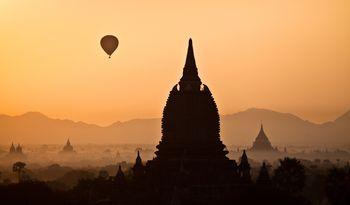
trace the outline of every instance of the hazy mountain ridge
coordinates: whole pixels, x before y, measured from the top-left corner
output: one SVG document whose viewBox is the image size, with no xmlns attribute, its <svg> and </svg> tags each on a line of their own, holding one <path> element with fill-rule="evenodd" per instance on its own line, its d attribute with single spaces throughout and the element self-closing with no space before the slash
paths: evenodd
<svg viewBox="0 0 350 205">
<path fill-rule="evenodd" d="M 341 116 L 336 119 L 335 122 L 340 123 L 345 122 L 343 123 L 348 123 L 350 120 L 350 111 L 347 112 Z"/>
<path fill-rule="evenodd" d="M 52 119 L 38 112 L 29 112 L 22 115 L 16 116 L 0 115 L 0 143 L 9 143 L 13 141 L 23 143 L 64 143 L 68 137 L 75 143 L 140 143 L 155 144 L 160 140 L 161 134 L 161 124 L 160 119 L 136 119 L 123 122 L 117 122 L 104 127 L 93 124 L 88 124 L 81 121 L 77 122 L 65 119 Z M 272 143 L 276 145 L 292 144 L 297 145 L 306 145 L 310 143 L 319 145 L 333 143 L 338 144 L 345 143 L 350 143 L 350 110 L 335 120 L 320 124 L 313 123 L 289 113 L 282 113 L 265 109 L 250 108 L 251 109 L 233 114 L 221 116 L 221 136 L 225 144 L 250 145 L 256 136 L 260 128 L 260 123 L 263 122 L 265 130 Z"/>
</svg>

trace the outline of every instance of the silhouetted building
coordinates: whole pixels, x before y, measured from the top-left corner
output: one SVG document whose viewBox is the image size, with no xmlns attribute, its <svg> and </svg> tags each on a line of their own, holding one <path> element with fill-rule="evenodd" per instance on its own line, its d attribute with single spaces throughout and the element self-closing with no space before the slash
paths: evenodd
<svg viewBox="0 0 350 205">
<path fill-rule="evenodd" d="M 126 181 L 125 176 L 122 170 L 121 165 L 119 165 L 117 173 L 115 177 L 115 183 L 118 189 L 124 189 L 126 184 Z"/>
<path fill-rule="evenodd" d="M 145 169 L 140 156 L 140 152 L 138 149 L 137 153 L 137 157 L 135 163 L 135 164 L 132 169 L 133 171 L 133 173 L 134 179 L 138 180 L 143 178 L 144 176 Z"/>
<path fill-rule="evenodd" d="M 16 153 L 16 149 L 13 143 L 12 142 L 11 148 L 10 146 L 9 154 L 13 154 Z"/>
<path fill-rule="evenodd" d="M 71 144 L 69 139 L 68 139 L 65 146 L 63 148 L 61 152 L 59 153 L 66 154 L 75 153 L 73 146 Z"/>
<path fill-rule="evenodd" d="M 18 146 L 16 148 L 12 142 L 10 149 L 9 150 L 9 155 L 12 156 L 19 156 L 24 155 L 22 148 L 20 144 L 16 145 Z"/>
<path fill-rule="evenodd" d="M 241 157 L 239 167 L 238 166 L 239 171 L 239 175 L 243 183 L 244 182 L 251 182 L 251 178 L 250 169 L 251 169 L 246 152 L 247 151 L 243 150 L 243 153 Z"/>
<path fill-rule="evenodd" d="M 185 65 L 183 69 L 183 75 L 178 83 L 171 90 L 163 111 L 162 126 L 162 137 L 157 147 L 156 155 L 154 159 L 147 162 L 146 167 L 146 174 L 152 185 L 161 191 L 173 190 L 177 186 L 177 194 L 182 186 L 189 189 L 203 190 L 219 190 L 219 187 L 226 187 L 233 181 L 235 174 L 235 163 L 227 157 L 228 152 L 220 139 L 220 120 L 218 110 L 212 94 L 207 86 L 202 83 L 197 70 L 192 43 L 190 38 Z"/>
<path fill-rule="evenodd" d="M 264 131 L 263 126 L 261 123 L 261 127 L 258 135 L 253 143 L 253 145 L 251 149 L 248 151 L 278 151 L 277 149 L 273 148 L 269 140 Z"/>
<path fill-rule="evenodd" d="M 208 87 L 201 82 L 196 65 L 193 50 L 192 41 L 190 38 L 183 74 L 178 84 L 174 86 L 170 93 L 163 111 L 162 126 L 162 139 L 156 147 L 155 157 L 147 162 L 144 167 L 138 148 L 135 164 L 132 168 L 133 180 L 126 180 L 120 166 L 115 178 L 115 183 L 120 190 L 125 186 L 129 192 L 147 193 L 149 198 L 152 194 L 155 204 L 211 204 L 215 203 L 219 200 L 229 202 L 232 197 L 232 193 L 236 193 L 240 185 L 247 187 L 251 186 L 250 166 L 248 160 L 245 149 L 238 165 L 235 160 L 231 160 L 226 156 L 228 152 L 225 146 L 220 139 L 220 120 L 218 110 L 216 104 Z"/>
<path fill-rule="evenodd" d="M 19 154 L 23 154 L 22 148 L 20 144 L 18 144 L 16 149 L 16 153 Z"/>
</svg>

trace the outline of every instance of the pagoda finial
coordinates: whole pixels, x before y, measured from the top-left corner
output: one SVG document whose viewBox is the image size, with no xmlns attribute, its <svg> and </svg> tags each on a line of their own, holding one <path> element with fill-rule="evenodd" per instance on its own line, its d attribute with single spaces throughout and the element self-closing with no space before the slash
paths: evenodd
<svg viewBox="0 0 350 205">
<path fill-rule="evenodd" d="M 140 152 L 138 149 L 137 153 L 137 157 L 135 163 L 136 164 L 132 167 L 133 173 L 135 178 L 139 179 L 143 177 L 144 173 L 144 167 L 142 163 L 142 160 L 140 156 Z"/>
<path fill-rule="evenodd" d="M 135 161 L 135 166 L 144 166 L 142 164 L 142 160 L 140 156 L 140 152 L 138 149 L 137 153 L 136 162 Z"/>
<path fill-rule="evenodd" d="M 185 65 L 183 71 L 183 75 L 180 81 L 181 82 L 188 82 L 190 81 L 200 85 L 201 83 L 201 81 L 198 75 L 194 54 L 192 42 L 192 39 L 189 39 L 187 54 Z M 181 85 L 181 83 L 180 82 L 180 87 Z"/>
<path fill-rule="evenodd" d="M 192 42 L 192 40 L 190 37 L 189 41 L 187 55 L 186 60 L 185 67 L 189 67 L 196 68 L 196 64 L 194 54 Z"/>
<path fill-rule="evenodd" d="M 118 178 L 124 178 L 124 174 L 122 170 L 121 165 L 119 165 L 118 170 L 116 176 Z"/>
<path fill-rule="evenodd" d="M 246 152 L 246 151 L 244 148 L 240 161 L 241 165 L 243 161 L 243 163 L 248 163 L 248 158 Z"/>
<path fill-rule="evenodd" d="M 126 183 L 125 178 L 125 176 L 122 170 L 121 165 L 119 165 L 117 173 L 115 177 L 115 180 L 118 186 L 118 188 L 122 188 Z"/>
<path fill-rule="evenodd" d="M 247 182 L 251 181 L 250 168 L 250 166 L 248 158 L 246 154 L 246 150 L 243 150 L 243 153 L 240 161 L 239 168 L 239 174 L 244 181 Z"/>
</svg>

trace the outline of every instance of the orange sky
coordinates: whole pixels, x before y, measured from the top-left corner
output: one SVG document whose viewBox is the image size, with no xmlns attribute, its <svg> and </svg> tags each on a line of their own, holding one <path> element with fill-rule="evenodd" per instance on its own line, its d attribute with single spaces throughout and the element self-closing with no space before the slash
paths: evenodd
<svg viewBox="0 0 350 205">
<path fill-rule="evenodd" d="M 179 1 L 171 4 L 163 1 L 146 1 L 142 3 L 129 1 L 119 2 L 112 0 L 105 1 L 67 0 L 33 0 L 29 1 L 13 0 L 0 0 L 0 113 L 14 115 L 21 114 L 28 111 L 39 111 L 51 117 L 78 120 L 105 125 L 115 121 L 137 118 L 160 117 L 167 97 L 171 88 L 181 77 L 189 37 L 193 38 L 197 64 L 202 81 L 211 88 L 219 108 L 220 114 L 229 114 L 252 107 L 265 108 L 283 112 L 290 112 L 312 121 L 321 122 L 333 119 L 350 109 L 350 0 L 335 0 L 329 1 L 317 0 L 215 1 L 211 3 Z M 119 47 L 110 60 L 100 47 L 99 39 L 106 34 L 114 34 L 120 39 Z"/>
</svg>

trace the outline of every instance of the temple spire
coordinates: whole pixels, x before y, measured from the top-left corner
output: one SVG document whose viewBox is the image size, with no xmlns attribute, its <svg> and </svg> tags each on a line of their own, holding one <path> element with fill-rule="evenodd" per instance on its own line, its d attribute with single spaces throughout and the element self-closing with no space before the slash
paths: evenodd
<svg viewBox="0 0 350 205">
<path fill-rule="evenodd" d="M 142 166 L 142 158 L 141 160 L 139 149 L 137 152 L 137 156 L 136 160 L 135 165 L 140 166 Z"/>
<path fill-rule="evenodd" d="M 187 67 L 188 68 L 196 68 L 196 64 L 194 54 L 192 42 L 192 40 L 190 37 L 189 41 L 187 55 L 186 59 L 185 68 Z"/>
<path fill-rule="evenodd" d="M 139 149 L 137 152 L 137 157 L 135 163 L 135 164 L 132 168 L 135 180 L 136 179 L 142 179 L 144 175 L 144 171 L 145 171 L 144 167 L 142 163 L 142 158 L 141 160 Z"/>
<path fill-rule="evenodd" d="M 180 86 L 182 85 L 185 87 L 187 87 L 188 83 L 193 84 L 192 88 L 197 87 L 199 88 L 201 81 L 198 75 L 194 54 L 192 42 L 192 39 L 189 39 L 188 49 L 186 59 L 185 65 L 183 71 L 183 75 L 180 81 Z"/>
<path fill-rule="evenodd" d="M 10 153 L 15 153 L 16 151 L 16 149 L 13 142 L 12 143 L 12 144 L 10 148 Z"/>
<path fill-rule="evenodd" d="M 118 190 L 123 190 L 125 188 L 126 182 L 125 176 L 122 170 L 121 165 L 119 165 L 117 173 L 115 177 L 115 182 L 117 186 Z"/>
<path fill-rule="evenodd" d="M 121 165 L 119 165 L 118 170 L 116 176 L 118 178 L 124 177 L 124 174 L 122 170 Z"/>
<path fill-rule="evenodd" d="M 262 122 L 261 125 L 260 130 L 258 136 L 259 137 L 260 135 L 260 138 L 264 138 L 264 140 L 268 140 L 268 139 L 264 131 L 264 128 Z"/>
<path fill-rule="evenodd" d="M 240 176 L 244 183 L 245 182 L 249 182 L 251 181 L 250 168 L 251 170 L 248 158 L 245 150 L 243 150 L 243 154 L 242 154 L 239 166 L 239 174 Z"/>
</svg>

